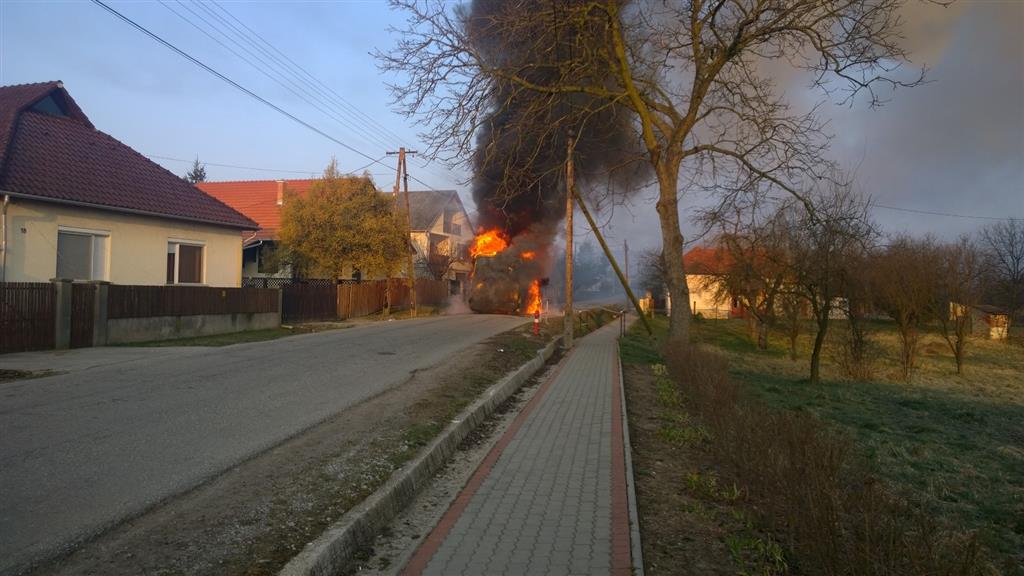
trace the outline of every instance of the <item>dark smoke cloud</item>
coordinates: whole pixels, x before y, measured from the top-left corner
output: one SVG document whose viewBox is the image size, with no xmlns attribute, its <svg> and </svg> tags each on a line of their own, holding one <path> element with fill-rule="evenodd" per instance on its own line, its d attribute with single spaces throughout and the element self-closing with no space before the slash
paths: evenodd
<svg viewBox="0 0 1024 576">
<path fill-rule="evenodd" d="M 511 247 L 496 257 L 478 260 L 472 305 L 476 310 L 511 312 L 506 304 L 535 280 L 549 274 L 551 246 L 565 213 L 564 169 L 570 135 L 575 137 L 574 163 L 578 189 L 624 192 L 645 175 L 648 165 L 642 161 L 642 147 L 632 114 L 621 106 L 609 104 L 606 99 L 576 95 L 548 95 L 522 89 L 510 83 L 498 83 L 492 98 L 492 108 L 477 134 L 472 192 L 482 230 L 500 229 L 511 240 Z M 475 49 L 490 63 L 516 68 L 529 65 L 528 79 L 538 84 L 551 84 L 565 71 L 558 70 L 557 61 L 597 53 L 607 42 L 607 31 L 599 21 L 576 26 L 567 14 L 583 2 L 474 0 L 463 13 L 467 33 Z M 568 73 L 570 80 L 589 83 L 611 77 L 592 64 Z M 534 260 L 524 261 L 519 255 L 525 251 L 536 252 Z M 514 31 L 506 27 L 513 21 Z"/>
</svg>

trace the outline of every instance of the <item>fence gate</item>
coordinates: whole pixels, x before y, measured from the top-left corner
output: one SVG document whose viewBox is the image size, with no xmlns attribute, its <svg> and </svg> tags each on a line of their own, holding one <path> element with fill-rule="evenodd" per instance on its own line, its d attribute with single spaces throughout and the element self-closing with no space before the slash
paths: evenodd
<svg viewBox="0 0 1024 576">
<path fill-rule="evenodd" d="M 54 286 L 49 283 L 10 283 L 0 283 L 0 353 L 47 349 L 53 348 L 55 335 Z"/>
<path fill-rule="evenodd" d="M 93 343 L 94 308 L 97 286 L 93 284 L 73 284 L 71 302 L 71 329 L 70 348 L 90 347 Z"/>
</svg>

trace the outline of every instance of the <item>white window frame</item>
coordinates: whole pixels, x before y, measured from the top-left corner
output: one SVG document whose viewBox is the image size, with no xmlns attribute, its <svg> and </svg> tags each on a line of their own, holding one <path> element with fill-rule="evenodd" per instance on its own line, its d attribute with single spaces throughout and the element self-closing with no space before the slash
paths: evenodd
<svg viewBox="0 0 1024 576">
<path fill-rule="evenodd" d="M 168 246 L 173 245 L 175 250 L 173 251 L 175 260 L 173 285 L 196 286 L 205 286 L 207 278 L 207 259 L 206 242 L 202 241 L 174 238 L 168 238 L 167 242 Z M 182 245 L 197 247 L 201 248 L 201 281 L 198 283 L 187 283 L 179 281 L 180 266 L 181 264 L 179 249 Z M 172 252 L 168 250 L 165 255 L 170 253 Z"/>
<path fill-rule="evenodd" d="M 78 235 L 91 237 L 92 241 L 90 255 L 91 259 L 90 266 L 90 279 L 72 279 L 82 281 L 108 281 L 110 270 L 110 256 L 111 234 L 109 230 L 92 229 L 58 225 L 57 232 L 58 240 L 60 234 Z M 59 276 L 59 266 L 60 254 L 55 254 L 55 277 Z M 54 246 L 60 246 L 57 241 Z"/>
</svg>

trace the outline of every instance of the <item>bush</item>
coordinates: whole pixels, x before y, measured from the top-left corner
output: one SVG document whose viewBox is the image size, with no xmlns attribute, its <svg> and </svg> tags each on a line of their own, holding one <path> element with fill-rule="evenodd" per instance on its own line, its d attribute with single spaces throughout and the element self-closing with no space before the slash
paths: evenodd
<svg viewBox="0 0 1024 576">
<path fill-rule="evenodd" d="M 755 514 L 764 525 L 777 533 L 792 560 L 790 564 L 798 573 L 859 576 L 888 575 L 978 575 L 994 573 L 974 536 L 945 528 L 920 509 L 893 496 L 855 453 L 851 439 L 806 413 L 774 410 L 749 398 L 729 379 L 724 359 L 717 353 L 691 346 L 665 354 L 670 373 L 679 385 L 685 403 L 708 431 L 713 455 L 750 497 Z"/>
</svg>

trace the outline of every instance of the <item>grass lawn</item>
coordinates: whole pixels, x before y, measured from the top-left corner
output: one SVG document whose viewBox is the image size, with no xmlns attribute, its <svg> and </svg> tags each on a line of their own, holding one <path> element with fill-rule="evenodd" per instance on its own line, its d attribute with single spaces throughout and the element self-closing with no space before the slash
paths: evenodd
<svg viewBox="0 0 1024 576">
<path fill-rule="evenodd" d="M 898 340 L 892 323 L 873 323 L 876 376 L 870 381 L 847 380 L 834 360 L 834 347 L 845 328 L 845 322 L 833 322 L 823 364 L 821 385 L 807 384 L 811 334 L 801 336 L 798 361 L 790 361 L 782 334 L 774 334 L 767 351 L 758 351 L 747 335 L 745 320 L 708 320 L 693 323 L 694 340 L 717 347 L 727 353 L 730 375 L 766 403 L 781 409 L 810 412 L 850 433 L 878 473 L 902 496 L 922 504 L 936 516 L 978 532 L 983 543 L 995 554 L 997 563 L 1007 574 L 1024 574 L 1024 347 L 979 339 L 970 342 L 963 376 L 956 376 L 953 356 L 937 332 L 929 332 L 922 337 L 918 368 L 911 383 L 901 381 L 898 360 Z M 624 347 L 624 355 L 643 353 Z"/>
</svg>

